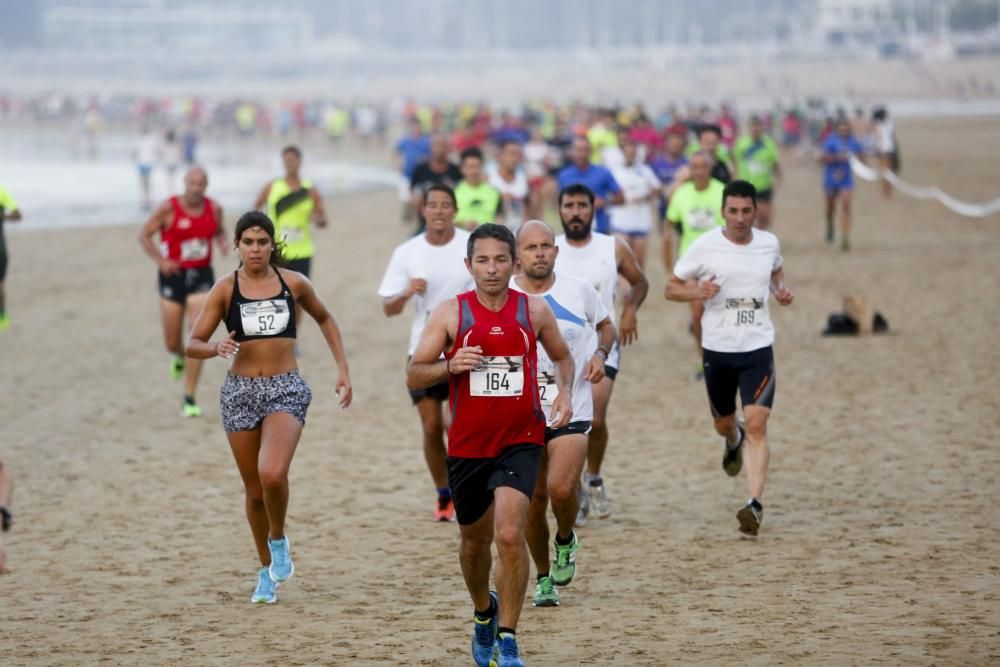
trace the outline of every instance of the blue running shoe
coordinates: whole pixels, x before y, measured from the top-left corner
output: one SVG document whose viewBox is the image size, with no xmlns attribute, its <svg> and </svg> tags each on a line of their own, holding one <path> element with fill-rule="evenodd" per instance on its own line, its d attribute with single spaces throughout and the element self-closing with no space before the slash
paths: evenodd
<svg viewBox="0 0 1000 667">
<path fill-rule="evenodd" d="M 490 591 L 491 602 L 495 612 L 492 618 L 487 620 L 481 620 L 474 615 L 474 630 L 471 644 L 473 657 L 478 667 L 495 667 L 498 653 L 497 638 L 499 609 L 497 593 Z"/>
<path fill-rule="evenodd" d="M 525 664 L 519 655 L 519 651 L 515 636 L 504 632 L 498 639 L 499 653 L 498 667 L 524 667 Z"/>
<path fill-rule="evenodd" d="M 261 567 L 258 573 L 258 580 L 256 589 L 251 598 L 251 603 L 274 604 L 277 602 L 276 591 L 277 585 L 271 578 L 267 568 Z"/>
<path fill-rule="evenodd" d="M 285 537 L 275 540 L 269 539 L 268 544 L 272 562 L 269 568 L 269 574 L 272 580 L 277 583 L 283 582 L 291 578 L 294 572 L 294 565 L 290 556 L 290 543 L 286 535 Z"/>
</svg>

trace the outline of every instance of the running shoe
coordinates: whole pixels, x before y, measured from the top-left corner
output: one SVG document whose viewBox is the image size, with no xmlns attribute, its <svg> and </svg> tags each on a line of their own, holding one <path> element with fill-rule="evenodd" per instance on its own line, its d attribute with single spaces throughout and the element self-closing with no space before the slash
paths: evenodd
<svg viewBox="0 0 1000 667">
<path fill-rule="evenodd" d="M 569 585 L 575 576 L 576 568 L 575 559 L 579 546 L 579 542 L 574 530 L 571 543 L 567 545 L 562 545 L 557 542 L 555 544 L 556 557 L 553 563 L 550 573 L 553 583 L 559 586 L 564 586 Z"/>
<path fill-rule="evenodd" d="M 515 636 L 504 632 L 498 639 L 499 657 L 496 667 L 524 667 L 525 664 L 519 655 L 519 651 Z"/>
<path fill-rule="evenodd" d="M 737 446 L 733 448 L 730 447 L 728 441 L 724 441 L 724 454 L 722 466 L 727 475 L 732 477 L 738 475 L 742 467 L 742 450 L 745 438 L 745 431 L 742 425 L 738 424 L 739 438 Z"/>
<path fill-rule="evenodd" d="M 182 417 L 190 418 L 201 417 L 203 413 L 201 408 L 197 404 L 185 401 L 182 406 L 181 413 Z"/>
<path fill-rule="evenodd" d="M 294 573 L 294 565 L 290 556 L 290 543 L 287 536 L 279 539 L 268 539 L 268 545 L 272 561 L 269 570 L 269 574 L 272 580 L 277 583 L 283 582 L 291 578 Z"/>
<path fill-rule="evenodd" d="M 535 592 L 532 603 L 534 607 L 552 607 L 559 606 L 558 593 L 549 575 L 544 575 L 537 580 Z"/>
<path fill-rule="evenodd" d="M 696 367 L 694 373 L 693 371 L 692 377 L 694 381 L 702 381 L 704 378 L 704 369 L 703 364 L 699 363 Z"/>
<path fill-rule="evenodd" d="M 10 328 L 10 317 L 8 313 L 4 312 L 3 314 L 0 314 L 0 331 L 4 331 Z"/>
<path fill-rule="evenodd" d="M 596 486 L 589 486 L 588 490 L 589 498 L 589 505 L 592 511 L 597 517 L 602 519 L 610 517 L 612 513 L 613 505 L 612 500 L 603 484 Z"/>
<path fill-rule="evenodd" d="M 738 511 L 737 518 L 740 524 L 739 531 L 750 536 L 756 536 L 758 533 L 763 513 L 763 508 L 758 504 L 756 505 L 751 501 Z"/>
<path fill-rule="evenodd" d="M 589 496 L 586 484 L 582 482 L 581 483 L 578 490 L 579 500 L 579 508 L 576 520 L 575 521 L 575 527 L 581 527 L 585 526 L 587 518 L 589 514 Z"/>
<path fill-rule="evenodd" d="M 183 357 L 177 356 L 171 361 L 170 373 L 171 379 L 176 380 L 183 378 L 185 369 L 185 361 Z"/>
<path fill-rule="evenodd" d="M 499 607 L 497 593 L 490 591 L 491 602 L 495 612 L 492 618 L 484 620 L 479 619 L 474 613 L 474 630 L 471 645 L 473 658 L 479 667 L 496 667 L 498 654 L 497 635 L 498 629 Z"/>
<path fill-rule="evenodd" d="M 454 522 L 456 518 L 455 508 L 453 499 L 449 499 L 442 504 L 442 500 L 438 500 L 435 509 L 434 515 L 435 521 L 442 522 Z"/>
<path fill-rule="evenodd" d="M 251 598 L 251 602 L 255 604 L 273 604 L 277 602 L 276 591 L 277 585 L 271 578 L 267 568 L 261 567 L 258 573 L 258 579 L 256 588 Z"/>
</svg>

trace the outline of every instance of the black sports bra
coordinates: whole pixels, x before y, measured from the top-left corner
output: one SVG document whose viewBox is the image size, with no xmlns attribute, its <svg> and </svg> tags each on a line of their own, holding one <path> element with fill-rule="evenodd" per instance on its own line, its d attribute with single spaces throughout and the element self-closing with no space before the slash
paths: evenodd
<svg viewBox="0 0 1000 667">
<path fill-rule="evenodd" d="M 238 271 L 234 273 L 234 288 L 226 318 L 227 331 L 236 332 L 235 340 L 240 342 L 265 338 L 296 338 L 296 309 L 294 296 L 276 268 L 282 291 L 274 297 L 263 299 L 249 299 L 243 296 L 239 290 Z"/>
</svg>

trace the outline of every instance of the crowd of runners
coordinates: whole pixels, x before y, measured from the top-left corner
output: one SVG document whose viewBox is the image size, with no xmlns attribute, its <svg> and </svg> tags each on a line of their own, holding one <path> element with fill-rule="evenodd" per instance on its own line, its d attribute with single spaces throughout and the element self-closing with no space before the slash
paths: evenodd
<svg viewBox="0 0 1000 667">
<path fill-rule="evenodd" d="M 639 340 L 639 312 L 652 287 L 646 276 L 650 236 L 662 238 L 658 254 L 669 277 L 661 292 L 669 301 L 688 302 L 697 354 L 695 375 L 708 391 L 706 422 L 722 440 L 722 469 L 731 477 L 746 469 L 747 500 L 736 504 L 736 529 L 751 537 L 760 531 L 768 463 L 767 427 L 776 389 L 770 297 L 783 307 L 792 303 L 775 229 L 783 162 L 809 132 L 802 124 L 765 114 L 738 119 L 728 107 L 647 114 L 642 109 L 526 108 L 525 114 L 493 114 L 481 106 L 461 105 L 446 111 L 413 106 L 404 110 L 405 133 L 397 143 L 403 228 L 377 291 L 387 318 L 411 312 L 410 340 L 399 343 L 400 391 L 404 380 L 417 414 L 430 479 L 428 520 L 459 524 L 461 567 L 474 609 L 472 652 L 476 665 L 522 665 L 515 636 L 533 562 L 535 568 L 534 607 L 555 607 L 577 576 L 577 559 L 586 558 L 581 528 L 615 515 L 612 485 L 603 476 L 603 464 L 617 449 L 607 423 L 616 384 L 629 381 L 620 361 Z M 171 377 L 184 380 L 181 415 L 200 417 L 197 389 L 202 360 L 219 356 L 232 362 L 221 392 L 222 423 L 245 488 L 246 511 L 259 562 L 252 602 L 271 604 L 295 570 L 285 525 L 290 467 L 313 394 L 298 371 L 297 334 L 308 314 L 322 332 L 338 369 L 337 392 L 342 408 L 351 404 L 352 383 L 340 329 L 309 281 L 315 252 L 312 233 L 328 224 L 320 190 L 305 174 L 303 149 L 291 143 L 280 152 L 285 172 L 265 183 L 228 232 L 223 209 L 207 195 L 210 173 L 195 164 L 183 176 L 183 192 L 155 206 L 139 234 L 139 244 L 157 268 L 162 326 Z M 821 190 L 828 199 L 826 241 L 835 241 L 834 215 L 841 210 L 841 247 L 849 248 L 851 156 L 898 162 L 891 125 L 879 109 L 872 143 L 845 114 L 814 138 L 824 173 Z M 217 280 L 212 271 L 212 250 L 236 253 L 238 268 Z M 0 511 L 5 531 L 10 524 L 10 487 L 0 465 Z M 9 193 L 0 188 L 0 223 L 22 216 Z M 6 254 L 0 242 L 0 330 L 11 325 L 2 297 Z M 497 553 L 496 590 L 490 588 L 493 548 Z"/>
</svg>

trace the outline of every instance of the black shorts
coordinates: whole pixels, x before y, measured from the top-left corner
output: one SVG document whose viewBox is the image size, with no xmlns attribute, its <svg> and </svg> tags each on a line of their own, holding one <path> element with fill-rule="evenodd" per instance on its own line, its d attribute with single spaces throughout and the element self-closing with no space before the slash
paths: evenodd
<svg viewBox="0 0 1000 667">
<path fill-rule="evenodd" d="M 605 364 L 604 368 L 605 376 L 609 378 L 610 380 L 615 381 L 618 374 L 619 369 Z"/>
<path fill-rule="evenodd" d="M 471 458 L 447 457 L 448 480 L 454 502 L 458 524 L 465 525 L 475 523 L 487 512 L 494 499 L 493 491 L 498 485 L 513 488 L 531 498 L 536 483 L 543 447 L 536 444 L 526 443 L 508 446 L 497 458 Z"/>
<path fill-rule="evenodd" d="M 769 188 L 765 190 L 761 190 L 757 191 L 756 198 L 758 202 L 771 202 L 773 198 L 773 189 Z"/>
<path fill-rule="evenodd" d="M 591 421 L 574 421 L 561 428 L 555 429 L 546 427 L 544 436 L 546 444 L 552 440 L 563 436 L 576 434 L 585 435 L 589 434 L 591 430 Z"/>
<path fill-rule="evenodd" d="M 768 346 L 751 352 L 739 353 L 725 353 L 703 350 L 703 360 L 704 376 L 713 417 L 731 416 L 736 410 L 736 395 L 738 390 L 743 407 L 754 405 L 771 408 L 773 403 L 775 391 L 775 376 L 773 352 L 772 346 Z"/>
<path fill-rule="evenodd" d="M 4 281 L 6 276 L 8 265 L 8 257 L 4 240 L 2 237 L 2 230 L 0 230 L 0 282 Z"/>
<path fill-rule="evenodd" d="M 197 268 L 183 269 L 169 276 L 159 272 L 159 293 L 162 298 L 175 302 L 184 306 L 189 295 L 210 291 L 214 284 L 214 274 L 211 266 Z"/>
<path fill-rule="evenodd" d="M 311 257 L 306 258 L 302 258 L 287 260 L 284 267 L 286 269 L 300 273 L 307 277 L 310 275 L 311 263 Z"/>
</svg>

